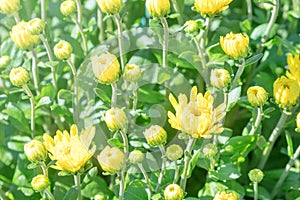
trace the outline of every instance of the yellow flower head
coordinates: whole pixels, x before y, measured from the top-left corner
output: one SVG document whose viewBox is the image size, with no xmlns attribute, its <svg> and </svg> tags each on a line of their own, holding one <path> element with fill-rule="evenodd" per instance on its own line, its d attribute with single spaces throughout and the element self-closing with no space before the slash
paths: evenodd
<svg viewBox="0 0 300 200">
<path fill-rule="evenodd" d="M 57 58 L 63 60 L 67 60 L 71 56 L 73 49 L 70 43 L 64 40 L 62 40 L 54 46 L 54 53 Z"/>
<path fill-rule="evenodd" d="M 231 77 L 229 72 L 227 70 L 223 69 L 213 69 L 211 72 L 210 81 L 212 86 L 218 89 L 222 89 L 226 88 L 231 81 Z"/>
<path fill-rule="evenodd" d="M 110 84 L 115 82 L 118 81 L 119 77 L 120 69 L 120 65 L 118 60 L 116 56 L 112 54 L 108 53 L 106 53 L 99 56 L 95 56 L 91 58 L 92 66 L 94 74 L 101 84 Z"/>
<path fill-rule="evenodd" d="M 114 14 L 112 15 L 119 13 L 122 7 L 122 0 L 96 0 L 98 4 L 98 5 L 103 13 L 110 14 Z"/>
<path fill-rule="evenodd" d="M 26 49 L 31 50 L 39 44 L 40 40 L 38 35 L 33 35 L 29 33 L 27 27 L 28 27 L 27 22 L 23 21 L 21 21 L 12 27 L 12 29 L 10 33 L 11 38 L 16 45 L 17 46 L 21 49 L 24 50 Z"/>
<path fill-rule="evenodd" d="M 130 162 L 130 163 L 135 164 L 142 163 L 142 162 L 144 159 L 144 154 L 139 150 L 134 150 L 129 154 L 128 158 Z"/>
<path fill-rule="evenodd" d="M 184 192 L 183 190 L 179 185 L 175 184 L 171 184 L 169 185 L 165 188 L 164 193 L 165 200 L 182 200 L 184 197 Z"/>
<path fill-rule="evenodd" d="M 166 16 L 170 11 L 170 4 L 169 0 L 146 0 L 146 7 L 149 13 L 152 17 L 161 18 Z"/>
<path fill-rule="evenodd" d="M 127 117 L 124 111 L 124 109 L 116 108 L 112 108 L 108 110 L 107 110 L 105 114 L 104 119 L 108 128 L 114 131 L 126 128 L 127 122 L 128 122 Z"/>
<path fill-rule="evenodd" d="M 296 132 L 300 132 L 300 111 L 297 115 L 296 120 L 296 126 L 297 124 Z"/>
<path fill-rule="evenodd" d="M 26 69 L 23 68 L 23 67 L 19 67 L 17 68 L 13 68 L 11 71 L 9 76 L 10 78 L 11 83 L 15 86 L 21 87 L 22 86 L 26 85 L 27 83 L 30 79 L 29 74 Z"/>
<path fill-rule="evenodd" d="M 237 200 L 237 195 L 234 193 L 227 193 L 224 191 L 219 192 L 221 191 L 219 191 L 215 196 L 213 200 Z"/>
<path fill-rule="evenodd" d="M 186 21 L 184 25 L 185 28 L 184 29 L 185 32 L 191 34 L 197 32 L 198 32 L 199 28 L 198 23 L 194 20 L 188 20 L 190 21 Z"/>
<path fill-rule="evenodd" d="M 221 104 L 214 110 L 213 105 L 214 99 L 208 90 L 203 97 L 203 93 L 197 93 L 197 88 L 198 87 L 194 86 L 191 91 L 190 95 L 190 99 L 189 103 L 186 95 L 182 94 L 178 95 L 178 103 L 174 96 L 170 93 L 169 99 L 174 108 L 176 113 L 168 112 L 169 122 L 174 129 L 180 130 L 185 133 L 189 134 L 191 137 L 196 138 L 202 137 L 206 138 L 210 138 L 212 133 L 222 133 L 223 129 L 221 122 L 225 115 L 225 104 Z"/>
<path fill-rule="evenodd" d="M 195 4 L 194 4 L 197 11 L 201 13 L 201 15 L 206 16 L 212 17 L 217 14 L 221 12 L 229 7 L 228 5 L 233 1 L 231 0 L 195 0 Z"/>
<path fill-rule="evenodd" d="M 8 15 L 14 14 L 20 10 L 21 9 L 20 0 L 0 0 L 0 12 L 6 14 L 10 14 Z"/>
<path fill-rule="evenodd" d="M 76 13 L 77 6 L 76 5 L 75 1 L 73 0 L 67 0 L 63 2 L 62 2 L 60 6 L 60 12 L 65 16 L 71 16 L 71 15 Z"/>
<path fill-rule="evenodd" d="M 45 161 L 47 157 L 47 151 L 43 143 L 37 140 L 33 140 L 28 143 L 24 145 L 24 152 L 27 157 L 29 161 L 33 162 L 37 162 Z"/>
<path fill-rule="evenodd" d="M 11 60 L 10 61 L 10 57 L 6 55 L 2 56 L 0 58 L 0 68 L 3 68 L 9 65 Z"/>
<path fill-rule="evenodd" d="M 252 86 L 254 87 L 250 87 L 247 91 L 247 96 L 249 103 L 253 106 L 261 106 L 267 101 L 268 97 L 268 95 L 264 88 L 259 86 Z"/>
<path fill-rule="evenodd" d="M 127 64 L 124 69 L 123 76 L 124 79 L 129 82 L 134 82 L 138 81 L 139 77 L 140 79 L 141 74 L 141 70 L 139 66 L 135 64 Z"/>
<path fill-rule="evenodd" d="M 97 157 L 97 159 L 100 165 L 103 170 L 112 174 L 113 174 L 122 170 L 126 165 L 126 158 L 124 153 L 116 147 L 109 148 L 111 147 L 107 146 L 106 146 Z"/>
<path fill-rule="evenodd" d="M 36 176 L 32 179 L 31 183 L 32 187 L 35 191 L 42 191 L 46 189 L 47 189 L 50 184 L 50 182 L 47 176 L 41 174 Z"/>
<path fill-rule="evenodd" d="M 277 104 L 279 104 L 280 107 L 285 107 L 292 106 L 296 104 L 298 100 L 300 92 L 299 84 L 298 83 L 296 80 L 290 79 L 284 76 L 282 76 L 275 81 L 273 85 L 274 97 Z"/>
<path fill-rule="evenodd" d="M 53 138 L 45 133 L 43 137 L 45 142 L 44 142 L 46 149 L 50 152 L 49 156 L 51 160 L 57 160 L 54 166 L 52 165 L 51 167 L 58 170 L 66 171 L 71 173 L 75 173 L 79 171 L 93 155 L 97 147 L 94 145 L 90 148 L 92 140 L 95 135 L 95 127 L 91 126 L 84 130 L 78 136 L 78 130 L 76 125 L 72 125 L 69 134 L 66 130 L 62 132 L 58 130 Z"/>
<path fill-rule="evenodd" d="M 288 78 L 294 79 L 300 84 L 300 54 L 295 55 L 294 58 L 291 54 L 287 56 L 287 61 L 289 69 L 290 70 L 286 72 Z"/>
<path fill-rule="evenodd" d="M 143 133 L 146 139 L 148 144 L 151 146 L 155 146 L 164 145 L 167 141 L 167 133 L 161 126 L 157 125 L 152 125 L 152 126 L 145 130 L 144 133 Z"/>
<path fill-rule="evenodd" d="M 249 39 L 248 35 L 239 33 L 240 34 L 235 34 L 231 32 L 224 37 L 222 35 L 220 38 L 220 44 L 223 50 L 227 55 L 232 57 L 236 60 L 247 57 L 249 50 Z"/>
<path fill-rule="evenodd" d="M 27 28 L 29 33 L 33 35 L 38 35 L 42 33 L 44 29 L 45 25 L 44 21 L 42 19 L 38 18 L 33 18 L 35 19 L 31 19 L 27 24 Z"/>
</svg>

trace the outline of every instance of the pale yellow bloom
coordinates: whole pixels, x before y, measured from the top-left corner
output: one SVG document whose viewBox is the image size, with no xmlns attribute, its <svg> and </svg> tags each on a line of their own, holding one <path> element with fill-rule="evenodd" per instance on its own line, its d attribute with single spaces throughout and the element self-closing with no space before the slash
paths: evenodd
<svg viewBox="0 0 300 200">
<path fill-rule="evenodd" d="M 101 84 L 110 84 L 115 82 L 118 81 L 119 77 L 120 69 L 120 65 L 118 60 L 116 56 L 112 54 L 108 53 L 106 53 L 99 56 L 95 56 L 91 58 L 92 66 L 94 74 Z"/>
<path fill-rule="evenodd" d="M 64 40 L 62 40 L 54 46 L 54 54 L 58 59 L 65 60 L 69 59 L 72 53 L 73 49 L 70 43 Z"/>
<path fill-rule="evenodd" d="M 275 100 L 277 104 L 279 104 L 280 107 L 286 107 L 295 105 L 299 99 L 300 89 L 299 85 L 297 81 L 293 79 L 290 79 L 284 76 L 282 76 L 275 81 L 273 85 L 274 95 Z"/>
<path fill-rule="evenodd" d="M 130 153 L 128 157 L 128 161 L 129 159 L 130 163 L 135 164 L 142 163 L 142 162 L 144 159 L 144 154 L 139 150 L 135 150 L 131 152 Z"/>
<path fill-rule="evenodd" d="M 169 0 L 146 0 L 146 7 L 150 15 L 153 17 L 161 18 L 166 16 L 170 11 L 170 4 Z"/>
<path fill-rule="evenodd" d="M 184 197 L 184 192 L 183 190 L 179 185 L 175 184 L 171 184 L 169 185 L 165 188 L 164 193 L 165 200 L 182 200 Z"/>
<path fill-rule="evenodd" d="M 203 16 L 207 16 L 206 15 L 211 17 L 221 12 L 229 7 L 229 4 L 233 1 L 231 0 L 195 0 L 195 7 L 199 13 L 200 12 Z"/>
<path fill-rule="evenodd" d="M 289 69 L 286 73 L 288 78 L 294 79 L 300 84 L 300 54 L 298 54 L 294 56 L 290 54 L 290 55 L 287 56 L 287 61 Z"/>
<path fill-rule="evenodd" d="M 22 68 L 24 67 L 19 67 L 17 68 L 13 68 L 11 71 L 9 76 L 10 78 L 11 83 L 15 86 L 19 86 L 20 87 L 25 85 L 30 79 L 29 74 L 26 69 Z"/>
<path fill-rule="evenodd" d="M 237 195 L 234 193 L 227 193 L 224 191 L 220 192 L 220 190 L 215 196 L 213 200 L 237 200 Z"/>
<path fill-rule="evenodd" d="M 197 93 L 197 88 L 196 86 L 192 88 L 190 95 L 190 99 L 189 103 L 186 95 L 182 94 L 178 95 L 178 103 L 174 96 L 170 93 L 169 99 L 175 110 L 175 116 L 172 112 L 168 111 L 169 122 L 174 129 L 180 130 L 185 133 L 189 134 L 191 137 L 196 138 L 202 137 L 206 138 L 210 138 L 212 133 L 222 133 L 223 129 L 221 122 L 225 115 L 225 104 L 220 105 L 214 109 L 213 106 L 214 99 L 208 90 L 203 97 L 203 93 Z"/>
<path fill-rule="evenodd" d="M 95 127 L 91 126 L 84 130 L 78 136 L 78 130 L 76 125 L 72 125 L 70 131 L 70 135 L 66 130 L 62 132 L 58 130 L 53 138 L 45 133 L 43 137 L 45 142 L 44 142 L 46 149 L 50 152 L 49 156 L 51 160 L 56 160 L 56 164 L 51 166 L 51 167 L 58 170 L 67 171 L 71 173 L 75 173 L 79 171 L 93 155 L 97 147 L 94 145 L 90 148 L 92 140 L 95 135 Z"/>
<path fill-rule="evenodd" d="M 141 75 L 141 70 L 139 66 L 135 64 L 127 64 L 124 69 L 123 76 L 123 77 L 126 81 L 133 82 L 137 82 Z"/>
<path fill-rule="evenodd" d="M 164 145 L 167 141 L 167 133 L 161 126 L 157 125 L 153 125 L 146 129 L 143 133 L 146 139 L 148 144 L 151 146 L 155 146 Z"/>
<path fill-rule="evenodd" d="M 186 21 L 184 25 L 185 28 L 184 29 L 185 32 L 191 34 L 197 32 L 199 29 L 198 23 L 194 20 L 188 20 L 190 21 Z"/>
<path fill-rule="evenodd" d="M 71 15 L 76 13 L 77 8 L 76 3 L 74 0 L 67 0 L 63 2 L 62 2 L 60 6 L 60 12 L 65 16 L 71 16 Z"/>
<path fill-rule="evenodd" d="M 249 38 L 247 34 L 240 34 L 242 33 L 235 34 L 231 32 L 224 37 L 222 35 L 220 38 L 220 44 L 223 50 L 227 55 L 232 57 L 236 60 L 247 57 L 249 50 Z"/>
<path fill-rule="evenodd" d="M 21 49 L 23 50 L 26 49 L 31 50 L 39 44 L 40 40 L 38 35 L 33 35 L 29 33 L 27 27 L 28 27 L 27 22 L 23 21 L 21 21 L 12 27 L 12 29 L 10 33 L 11 38 L 16 45 L 17 46 Z"/>
<path fill-rule="evenodd" d="M 44 29 L 45 25 L 44 21 L 39 18 L 33 18 L 35 19 L 31 19 L 27 24 L 27 28 L 29 33 L 33 35 L 37 35 L 42 34 Z"/>
<path fill-rule="evenodd" d="M 3 68 L 9 65 L 11 60 L 10 61 L 10 57 L 6 55 L 2 56 L 0 58 L 0 68 Z"/>
<path fill-rule="evenodd" d="M 47 176 L 41 174 L 36 176 L 32 179 L 31 183 L 32 187 L 35 191 L 42 191 L 46 189 L 47 189 L 47 188 L 50 184 L 50 182 Z"/>
<path fill-rule="evenodd" d="M 112 174 L 121 171 L 126 165 L 126 158 L 124 153 L 116 147 L 109 148 L 111 147 L 107 146 L 106 146 L 97 157 L 97 159 L 100 165 L 103 170 Z"/>
<path fill-rule="evenodd" d="M 20 0 L 0 0 L 0 12 L 6 14 L 14 14 L 20 10 L 21 9 Z"/>
<path fill-rule="evenodd" d="M 227 70 L 223 69 L 213 69 L 211 72 L 210 81 L 211 85 L 216 88 L 218 89 L 222 89 L 226 88 L 231 81 L 231 77 L 229 72 Z"/>
<path fill-rule="evenodd" d="M 104 119 L 108 128 L 114 131 L 126 128 L 127 122 L 128 122 L 127 117 L 124 111 L 124 109 L 117 108 L 113 107 L 105 112 L 105 114 Z"/>
<path fill-rule="evenodd" d="M 259 86 L 251 86 L 247 91 L 247 96 L 249 103 L 253 106 L 261 106 L 267 101 L 268 97 L 268 95 L 264 88 Z"/>
<path fill-rule="evenodd" d="M 101 11 L 107 14 L 115 14 L 119 13 L 122 7 L 122 0 L 96 0 L 98 4 L 99 8 L 100 6 Z"/>
<path fill-rule="evenodd" d="M 171 144 L 173 145 L 168 146 L 166 150 L 166 155 L 169 160 L 174 161 L 179 160 L 183 155 L 183 149 L 181 148 L 182 147 L 176 144 Z"/>
<path fill-rule="evenodd" d="M 47 157 L 47 151 L 44 145 L 41 141 L 35 140 L 33 140 L 28 143 L 24 145 L 24 152 L 27 157 L 29 161 L 34 162 L 38 162 L 45 161 Z"/>
</svg>

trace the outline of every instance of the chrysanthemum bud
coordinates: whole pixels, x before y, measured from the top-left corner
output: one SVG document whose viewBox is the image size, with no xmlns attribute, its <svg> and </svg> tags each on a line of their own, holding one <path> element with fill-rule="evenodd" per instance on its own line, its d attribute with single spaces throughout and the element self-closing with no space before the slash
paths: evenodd
<svg viewBox="0 0 300 200">
<path fill-rule="evenodd" d="M 95 56 L 91 58 L 92 66 L 94 74 L 101 84 L 110 84 L 115 82 L 118 81 L 119 77 L 120 69 L 120 65 L 118 60 L 116 56 L 112 54 L 108 53 L 106 53 L 99 56 Z"/>
<path fill-rule="evenodd" d="M 106 200 L 107 198 L 105 194 L 101 193 L 102 194 L 97 194 L 94 196 L 94 200 Z"/>
<path fill-rule="evenodd" d="M 212 157 L 216 155 L 218 151 L 217 147 L 216 145 L 212 143 L 209 143 L 205 145 L 203 149 L 203 152 L 204 156 L 208 157 Z"/>
<path fill-rule="evenodd" d="M 132 151 L 129 155 L 128 160 L 129 158 L 130 163 L 135 164 L 142 163 L 142 162 L 144 158 L 144 154 L 139 150 L 136 150 Z"/>
<path fill-rule="evenodd" d="M 6 56 L 1 56 L 0 59 L 0 68 L 3 68 L 9 65 L 10 63 L 10 57 L 5 55 Z"/>
<path fill-rule="evenodd" d="M 98 161 L 103 170 L 112 174 L 118 172 L 124 168 L 126 164 L 126 159 L 125 155 L 122 151 L 115 147 L 110 148 L 109 146 L 106 146 L 102 151 L 97 158 Z"/>
<path fill-rule="evenodd" d="M 221 191 L 219 191 L 215 196 L 213 200 L 237 200 L 237 195 L 234 193 L 227 193 L 224 191 L 219 192 Z"/>
<path fill-rule="evenodd" d="M 98 4 L 98 5 L 103 13 L 110 14 L 114 15 L 115 14 L 119 13 L 122 7 L 122 0 L 96 0 Z"/>
<path fill-rule="evenodd" d="M 217 14 L 225 10 L 229 7 L 228 5 L 233 1 L 231 0 L 195 0 L 195 4 L 194 5 L 196 9 L 201 15 L 206 16 L 212 17 Z"/>
<path fill-rule="evenodd" d="M 277 104 L 279 104 L 280 107 L 287 107 L 295 105 L 297 102 L 299 97 L 300 91 L 299 85 L 297 81 L 292 79 L 287 78 L 284 76 L 282 76 L 275 81 L 273 85 L 274 97 Z"/>
<path fill-rule="evenodd" d="M 296 120 L 296 126 L 297 124 L 296 132 L 300 132 L 300 111 L 297 115 Z"/>
<path fill-rule="evenodd" d="M 19 67 L 17 68 L 13 68 L 10 73 L 10 80 L 13 85 L 16 86 L 20 87 L 25 85 L 30 79 L 29 74 L 23 67 Z"/>
<path fill-rule="evenodd" d="M 63 2 L 62 2 L 60 6 L 60 12 L 65 16 L 71 16 L 71 15 L 76 13 L 77 8 L 76 4 L 74 0 L 67 0 Z"/>
<path fill-rule="evenodd" d="M 47 151 L 43 143 L 37 140 L 33 140 L 26 144 L 25 143 L 24 150 L 25 154 L 27 157 L 29 161 L 34 162 L 38 162 L 45 161 L 47 157 Z"/>
<path fill-rule="evenodd" d="M 105 113 L 104 119 L 108 128 L 115 131 L 118 130 L 126 128 L 127 122 L 127 117 L 124 111 L 124 109 L 116 108 L 112 108 L 108 110 Z"/>
<path fill-rule="evenodd" d="M 30 34 L 28 31 L 27 26 L 28 28 L 28 23 L 23 21 L 22 21 L 12 27 L 12 29 L 10 33 L 11 38 L 16 45 L 17 46 L 22 50 L 29 49 L 27 50 L 31 50 L 38 45 L 40 41 L 39 36 Z"/>
<path fill-rule="evenodd" d="M 146 7 L 149 13 L 152 17 L 161 18 L 165 17 L 170 11 L 170 4 L 169 0 L 146 0 Z"/>
<path fill-rule="evenodd" d="M 140 78 L 141 74 L 141 70 L 139 66 L 134 64 L 127 64 L 125 67 L 123 74 L 123 78 L 127 81 L 131 82 L 135 82 Z"/>
<path fill-rule="evenodd" d="M 268 97 L 268 95 L 264 88 L 259 86 L 252 86 L 254 87 L 250 87 L 247 91 L 247 96 L 249 103 L 253 106 L 261 106 L 267 101 Z"/>
<path fill-rule="evenodd" d="M 197 32 L 198 32 L 199 27 L 197 22 L 194 20 L 190 20 L 186 22 L 185 21 L 184 28 L 185 26 L 184 30 L 185 32 L 191 34 Z"/>
<path fill-rule="evenodd" d="M 43 32 L 45 25 L 43 21 L 39 18 L 33 18 L 35 19 L 31 19 L 27 24 L 27 28 L 29 33 L 33 35 L 39 35 Z"/>
<path fill-rule="evenodd" d="M 261 182 L 264 176 L 263 172 L 259 169 L 252 169 L 248 174 L 249 178 L 252 182 L 259 183 Z"/>
<path fill-rule="evenodd" d="M 70 43 L 64 40 L 62 40 L 54 46 L 54 53 L 57 58 L 63 60 L 67 60 L 71 56 L 73 49 Z"/>
<path fill-rule="evenodd" d="M 36 176 L 32 179 L 31 184 L 32 188 L 36 191 L 43 191 L 48 188 L 48 187 L 50 184 L 49 178 L 46 176 L 41 174 Z"/>
<path fill-rule="evenodd" d="M 10 14 L 8 15 L 14 14 L 20 10 L 21 9 L 20 0 L 0 0 L 0 12 L 4 14 Z"/>
<path fill-rule="evenodd" d="M 161 126 L 157 125 L 152 125 L 152 126 L 144 131 L 144 133 L 143 133 L 147 141 L 150 146 L 155 146 L 164 145 L 166 143 L 167 139 L 167 133 Z"/>
<path fill-rule="evenodd" d="M 184 198 L 184 194 L 183 190 L 179 185 L 175 184 L 171 184 L 169 185 L 165 188 L 164 193 L 165 200 L 182 200 Z"/>
<path fill-rule="evenodd" d="M 221 36 L 220 39 L 220 44 L 223 50 L 227 55 L 232 57 L 236 60 L 247 57 L 249 50 L 249 39 L 248 35 L 239 33 L 240 34 L 235 34 L 231 32 L 230 33 L 225 36 L 226 37 Z"/>
<path fill-rule="evenodd" d="M 183 155 L 183 149 L 181 148 L 182 147 L 176 144 L 173 144 L 171 145 L 168 147 L 167 147 L 166 151 L 166 155 L 169 160 L 174 161 L 179 160 Z"/>
<path fill-rule="evenodd" d="M 228 71 L 224 69 L 213 69 L 211 72 L 210 81 L 212 86 L 218 89 L 222 89 L 226 88 L 231 81 L 231 77 Z"/>
</svg>

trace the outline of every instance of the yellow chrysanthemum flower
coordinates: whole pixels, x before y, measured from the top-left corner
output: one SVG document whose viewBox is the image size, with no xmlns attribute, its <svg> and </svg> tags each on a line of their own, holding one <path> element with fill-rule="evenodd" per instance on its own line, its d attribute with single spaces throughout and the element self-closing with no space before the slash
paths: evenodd
<svg viewBox="0 0 300 200">
<path fill-rule="evenodd" d="M 75 173 L 79 171 L 93 155 L 97 147 L 94 145 L 90 148 L 92 140 L 95 135 L 95 127 L 91 126 L 89 127 L 78 135 L 78 130 L 76 125 L 72 125 L 70 131 L 70 135 L 66 130 L 62 132 L 58 130 L 53 138 L 45 133 L 43 137 L 45 142 L 44 142 L 46 149 L 50 152 L 49 156 L 51 160 L 56 160 L 56 164 L 51 166 L 51 167 L 58 170 L 67 171 L 71 173 Z"/>
<path fill-rule="evenodd" d="M 221 12 L 229 7 L 228 5 L 233 1 L 231 0 L 195 0 L 195 4 L 194 4 L 197 11 L 201 13 L 201 15 L 205 16 L 209 16 L 211 17 Z"/>
<path fill-rule="evenodd" d="M 288 78 L 295 79 L 300 85 L 300 59 L 299 54 L 294 56 L 290 54 L 290 55 L 287 56 L 287 62 L 289 67 L 289 71 L 286 72 Z"/>
<path fill-rule="evenodd" d="M 249 36 L 246 34 L 238 33 L 237 35 L 231 32 L 227 34 L 226 35 L 225 37 L 221 36 L 220 39 L 220 44 L 223 50 L 227 55 L 232 57 L 236 60 L 247 57 L 249 50 Z"/>
<path fill-rule="evenodd" d="M 215 196 L 213 200 L 237 200 L 237 195 L 234 193 L 227 193 L 224 191 L 220 192 L 218 192 Z"/>
<path fill-rule="evenodd" d="M 21 8 L 20 0 L 0 0 L 0 12 L 4 14 L 10 14 L 8 15 L 14 14 L 20 10 Z"/>
<path fill-rule="evenodd" d="M 170 11 L 170 4 L 169 0 L 146 0 L 146 6 L 147 10 L 152 17 L 161 18 L 166 16 Z"/>
<path fill-rule="evenodd" d="M 203 97 L 203 93 L 197 93 L 197 88 L 196 86 L 192 88 L 190 95 L 190 99 L 189 103 L 186 95 L 182 94 L 178 95 L 178 103 L 174 96 L 170 93 L 169 99 L 174 108 L 176 112 L 175 115 L 172 112 L 168 111 L 169 122 L 174 129 L 180 130 L 188 134 L 194 138 L 204 137 L 205 138 L 210 138 L 212 133 L 222 133 L 223 129 L 221 122 L 225 115 L 225 104 L 221 104 L 214 110 L 213 105 L 214 99 L 208 90 Z"/>
<path fill-rule="evenodd" d="M 300 89 L 299 85 L 297 81 L 293 79 L 290 79 L 284 76 L 282 76 L 275 81 L 273 85 L 274 89 L 274 97 L 277 104 L 279 104 L 280 107 L 286 107 L 295 105 L 297 103 L 300 93 Z"/>
</svg>

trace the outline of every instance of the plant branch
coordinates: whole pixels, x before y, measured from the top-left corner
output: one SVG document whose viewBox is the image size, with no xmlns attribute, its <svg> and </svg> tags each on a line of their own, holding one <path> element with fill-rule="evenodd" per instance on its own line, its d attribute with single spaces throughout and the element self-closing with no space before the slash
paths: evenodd
<svg viewBox="0 0 300 200">
<path fill-rule="evenodd" d="M 250 129 L 249 135 L 254 135 L 254 134 L 259 126 L 259 125 L 261 122 L 262 118 L 263 110 L 262 106 L 258 107 L 257 108 L 257 116 L 255 122 L 252 126 L 251 131 Z"/>
<path fill-rule="evenodd" d="M 34 97 L 32 93 L 27 84 L 26 83 L 23 87 L 23 88 L 28 96 L 30 97 L 31 111 L 31 133 L 32 131 L 31 136 L 33 139 L 35 136 L 35 102 Z"/>
<path fill-rule="evenodd" d="M 159 193 L 163 178 L 164 174 L 165 174 L 166 162 L 165 149 L 163 145 L 160 145 L 159 148 L 161 152 L 162 156 L 162 165 L 160 173 L 158 178 L 158 182 L 155 190 L 156 193 Z"/>
<path fill-rule="evenodd" d="M 74 122 L 77 123 L 79 122 L 79 102 L 78 85 L 78 78 L 76 69 L 72 61 L 70 60 L 72 59 L 68 59 L 67 62 L 71 68 L 74 79 L 74 94 L 73 98 L 74 114 Z"/>
</svg>

